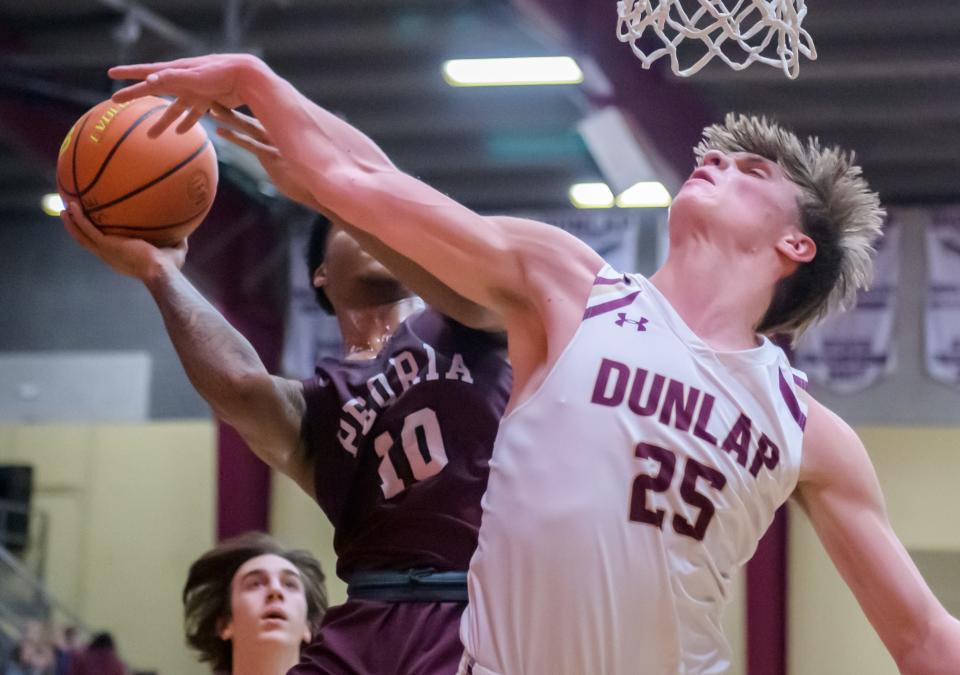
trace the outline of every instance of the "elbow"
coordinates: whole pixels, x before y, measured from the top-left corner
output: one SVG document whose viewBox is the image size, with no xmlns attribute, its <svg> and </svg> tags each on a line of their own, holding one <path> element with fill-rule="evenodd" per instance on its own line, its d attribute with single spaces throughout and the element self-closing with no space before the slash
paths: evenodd
<svg viewBox="0 0 960 675">
<path fill-rule="evenodd" d="M 244 421 L 252 417 L 264 395 L 266 388 L 272 389 L 273 385 L 271 376 L 264 372 L 234 373 L 221 383 L 221 391 L 218 395 L 207 398 L 217 417 L 241 432 Z"/>
</svg>

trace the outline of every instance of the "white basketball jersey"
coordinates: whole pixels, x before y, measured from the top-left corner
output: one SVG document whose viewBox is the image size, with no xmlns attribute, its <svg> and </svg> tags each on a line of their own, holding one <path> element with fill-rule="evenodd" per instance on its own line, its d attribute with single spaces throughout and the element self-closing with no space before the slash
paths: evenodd
<svg viewBox="0 0 960 675">
<path fill-rule="evenodd" d="M 751 557 L 760 538 L 797 484 L 806 408 L 796 389 L 806 382 L 790 366 L 782 350 L 764 338 L 757 348 L 731 352 L 716 352 L 697 337 L 655 287 L 640 275 L 621 275 L 605 265 L 597 279 L 580 327 L 538 390 L 502 421 L 492 457 L 478 546 L 470 564 L 468 605 L 460 630 L 468 657 L 461 672 L 508 675 L 666 675 L 725 672 L 731 655 L 719 622 L 736 571 Z"/>
</svg>

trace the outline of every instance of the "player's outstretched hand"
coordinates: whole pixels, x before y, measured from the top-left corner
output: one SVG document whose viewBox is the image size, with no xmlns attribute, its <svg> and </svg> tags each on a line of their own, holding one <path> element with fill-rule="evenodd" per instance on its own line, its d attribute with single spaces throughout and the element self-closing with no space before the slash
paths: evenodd
<svg viewBox="0 0 960 675">
<path fill-rule="evenodd" d="M 145 240 L 104 234 L 85 216 L 78 202 L 70 201 L 60 215 L 66 230 L 80 245 L 97 256 L 113 269 L 121 274 L 146 281 L 165 264 L 172 264 L 178 268 L 184 264 L 187 250 L 186 238 L 172 247 L 157 247 Z"/>
<path fill-rule="evenodd" d="M 315 210 L 317 206 L 311 193 L 300 185 L 294 172 L 279 151 L 268 133 L 257 119 L 226 107 L 218 103 L 214 103 L 210 111 L 211 117 L 219 124 L 216 134 L 255 155 L 279 191 L 287 197 Z"/>
<path fill-rule="evenodd" d="M 242 76 L 252 69 L 267 69 L 266 65 L 259 59 L 249 54 L 215 54 L 203 56 L 183 58 L 172 61 L 118 66 L 109 69 L 108 74 L 111 78 L 121 80 L 143 80 L 135 84 L 123 88 L 114 93 L 112 100 L 123 103 L 146 95 L 171 96 L 177 98 L 149 129 L 148 135 L 155 138 L 178 119 L 183 117 L 176 128 L 177 133 L 183 133 L 199 120 L 210 108 L 214 100 L 230 108 L 243 104 L 240 88 Z"/>
</svg>

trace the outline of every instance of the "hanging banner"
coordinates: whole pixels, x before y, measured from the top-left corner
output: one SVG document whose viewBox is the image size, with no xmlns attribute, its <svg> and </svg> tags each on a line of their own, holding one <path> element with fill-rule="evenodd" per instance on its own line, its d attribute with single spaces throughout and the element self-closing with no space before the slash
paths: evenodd
<svg viewBox="0 0 960 675">
<path fill-rule="evenodd" d="M 894 336 L 896 289 L 898 280 L 900 227 L 892 215 L 884 228 L 884 235 L 877 244 L 877 253 L 874 264 L 874 280 L 869 289 L 858 292 L 856 305 L 848 311 L 828 317 L 824 322 L 809 329 L 801 338 L 796 348 L 794 365 L 807 373 L 810 380 L 838 393 L 852 393 L 866 388 L 894 370 L 896 354 Z"/>
<path fill-rule="evenodd" d="M 284 375 L 291 378 L 304 378 L 310 375 L 318 358 L 323 355 L 338 355 L 341 350 L 339 327 L 334 317 L 325 314 L 317 304 L 305 261 L 309 230 L 309 226 L 292 229 L 290 238 L 289 251 L 289 304 L 285 330 L 284 348 L 281 367 Z M 511 215 L 542 221 L 562 228 L 587 243 L 616 269 L 630 271 L 634 269 L 638 236 L 643 209 L 622 209 L 572 210 L 529 212 Z"/>
<path fill-rule="evenodd" d="M 927 284 L 925 311 L 925 345 L 927 370 L 931 378 L 960 389 L 960 208 L 934 211 L 926 227 Z"/>
</svg>

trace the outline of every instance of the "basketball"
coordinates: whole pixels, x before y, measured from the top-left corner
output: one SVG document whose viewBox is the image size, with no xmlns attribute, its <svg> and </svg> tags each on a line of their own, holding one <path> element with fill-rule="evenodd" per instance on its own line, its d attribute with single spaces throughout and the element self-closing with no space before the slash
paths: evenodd
<svg viewBox="0 0 960 675">
<path fill-rule="evenodd" d="M 63 198 L 80 202 L 87 217 L 106 234 L 142 238 L 159 246 L 172 245 L 189 235 L 200 223 L 209 211 L 216 192 L 218 173 L 216 154 L 206 131 L 198 123 L 184 134 L 176 134 L 174 123 L 157 138 L 148 138 L 147 131 L 168 106 L 169 101 L 148 95 L 124 104 L 107 100 L 95 106 L 80 118 L 68 132 L 60 147 L 57 166 L 58 190 Z"/>
</svg>

